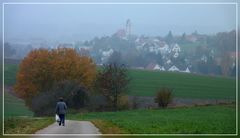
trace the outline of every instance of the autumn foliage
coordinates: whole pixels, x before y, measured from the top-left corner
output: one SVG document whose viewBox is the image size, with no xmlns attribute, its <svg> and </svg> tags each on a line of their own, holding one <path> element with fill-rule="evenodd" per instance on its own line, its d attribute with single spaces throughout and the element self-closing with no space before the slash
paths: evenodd
<svg viewBox="0 0 240 138">
<path fill-rule="evenodd" d="M 50 91 L 55 84 L 62 81 L 68 80 L 76 82 L 80 84 L 86 88 L 90 88 L 92 84 L 95 79 L 96 73 L 96 67 L 94 63 L 91 58 L 77 54 L 73 49 L 63 48 L 59 48 L 54 50 L 40 49 L 34 50 L 29 53 L 21 62 L 19 70 L 17 74 L 17 80 L 16 84 L 14 88 L 17 95 L 22 98 L 26 100 L 32 99 L 36 95 L 42 92 Z"/>
</svg>

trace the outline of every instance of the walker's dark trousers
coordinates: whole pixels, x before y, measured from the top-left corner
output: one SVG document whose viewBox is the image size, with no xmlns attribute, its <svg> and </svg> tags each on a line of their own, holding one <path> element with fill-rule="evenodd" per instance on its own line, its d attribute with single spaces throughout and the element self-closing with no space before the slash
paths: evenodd
<svg viewBox="0 0 240 138">
<path fill-rule="evenodd" d="M 59 121 L 59 126 L 61 126 L 61 123 L 64 127 L 65 123 L 65 114 L 59 114 L 60 122 Z"/>
</svg>

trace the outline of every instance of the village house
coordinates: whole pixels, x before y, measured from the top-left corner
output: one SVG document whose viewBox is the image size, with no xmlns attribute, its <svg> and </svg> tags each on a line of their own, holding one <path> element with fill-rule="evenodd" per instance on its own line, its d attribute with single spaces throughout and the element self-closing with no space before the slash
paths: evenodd
<svg viewBox="0 0 240 138">
<path fill-rule="evenodd" d="M 178 44 L 174 44 L 172 48 L 172 51 L 176 53 L 182 52 L 181 51 L 181 49 L 179 45 Z"/>
<path fill-rule="evenodd" d="M 169 71 L 181 71 L 174 65 L 167 70 Z"/>
<path fill-rule="evenodd" d="M 165 68 L 164 67 L 159 65 L 160 64 L 153 63 L 152 63 L 148 64 L 149 65 L 145 68 L 148 70 L 154 70 L 165 71 Z"/>
</svg>

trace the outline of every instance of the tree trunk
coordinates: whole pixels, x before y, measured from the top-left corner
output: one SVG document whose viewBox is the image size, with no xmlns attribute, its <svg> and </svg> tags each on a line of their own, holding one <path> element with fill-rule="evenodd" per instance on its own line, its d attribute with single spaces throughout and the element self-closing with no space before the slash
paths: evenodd
<svg viewBox="0 0 240 138">
<path fill-rule="evenodd" d="M 117 109 L 117 105 L 118 101 L 117 103 L 118 99 L 118 96 L 117 89 L 115 89 L 114 98 L 114 111 L 115 111 L 119 110 Z"/>
</svg>

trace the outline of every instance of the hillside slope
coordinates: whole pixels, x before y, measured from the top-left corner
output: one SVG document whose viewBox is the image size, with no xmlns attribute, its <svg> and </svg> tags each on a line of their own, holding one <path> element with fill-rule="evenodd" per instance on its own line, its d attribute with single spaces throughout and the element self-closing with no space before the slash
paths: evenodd
<svg viewBox="0 0 240 138">
<path fill-rule="evenodd" d="M 162 87 L 169 87 L 173 89 L 174 90 L 174 94 L 176 97 L 187 98 L 198 98 L 221 99 L 234 99 L 236 91 L 235 90 L 236 86 L 236 81 L 232 78 L 230 78 L 207 76 L 192 74 L 185 73 L 169 72 L 145 71 L 147 70 L 132 70 L 131 69 L 130 74 L 132 80 L 130 84 L 129 91 L 130 89 L 130 95 L 146 96 L 154 96 L 157 90 Z"/>
<path fill-rule="evenodd" d="M 130 70 L 129 75 L 131 79 L 128 95 L 145 96 L 155 96 L 156 91 L 160 88 L 165 86 L 174 89 L 174 97 L 189 98 L 194 98 L 215 99 L 235 99 L 236 91 L 236 80 L 233 78 L 229 78 L 212 76 L 208 76 L 192 74 L 185 73 L 169 72 L 150 71 L 142 70 Z M 13 85 L 16 81 L 16 73 L 18 69 L 18 65 L 14 64 L 5 64 L 5 85 Z"/>
</svg>

